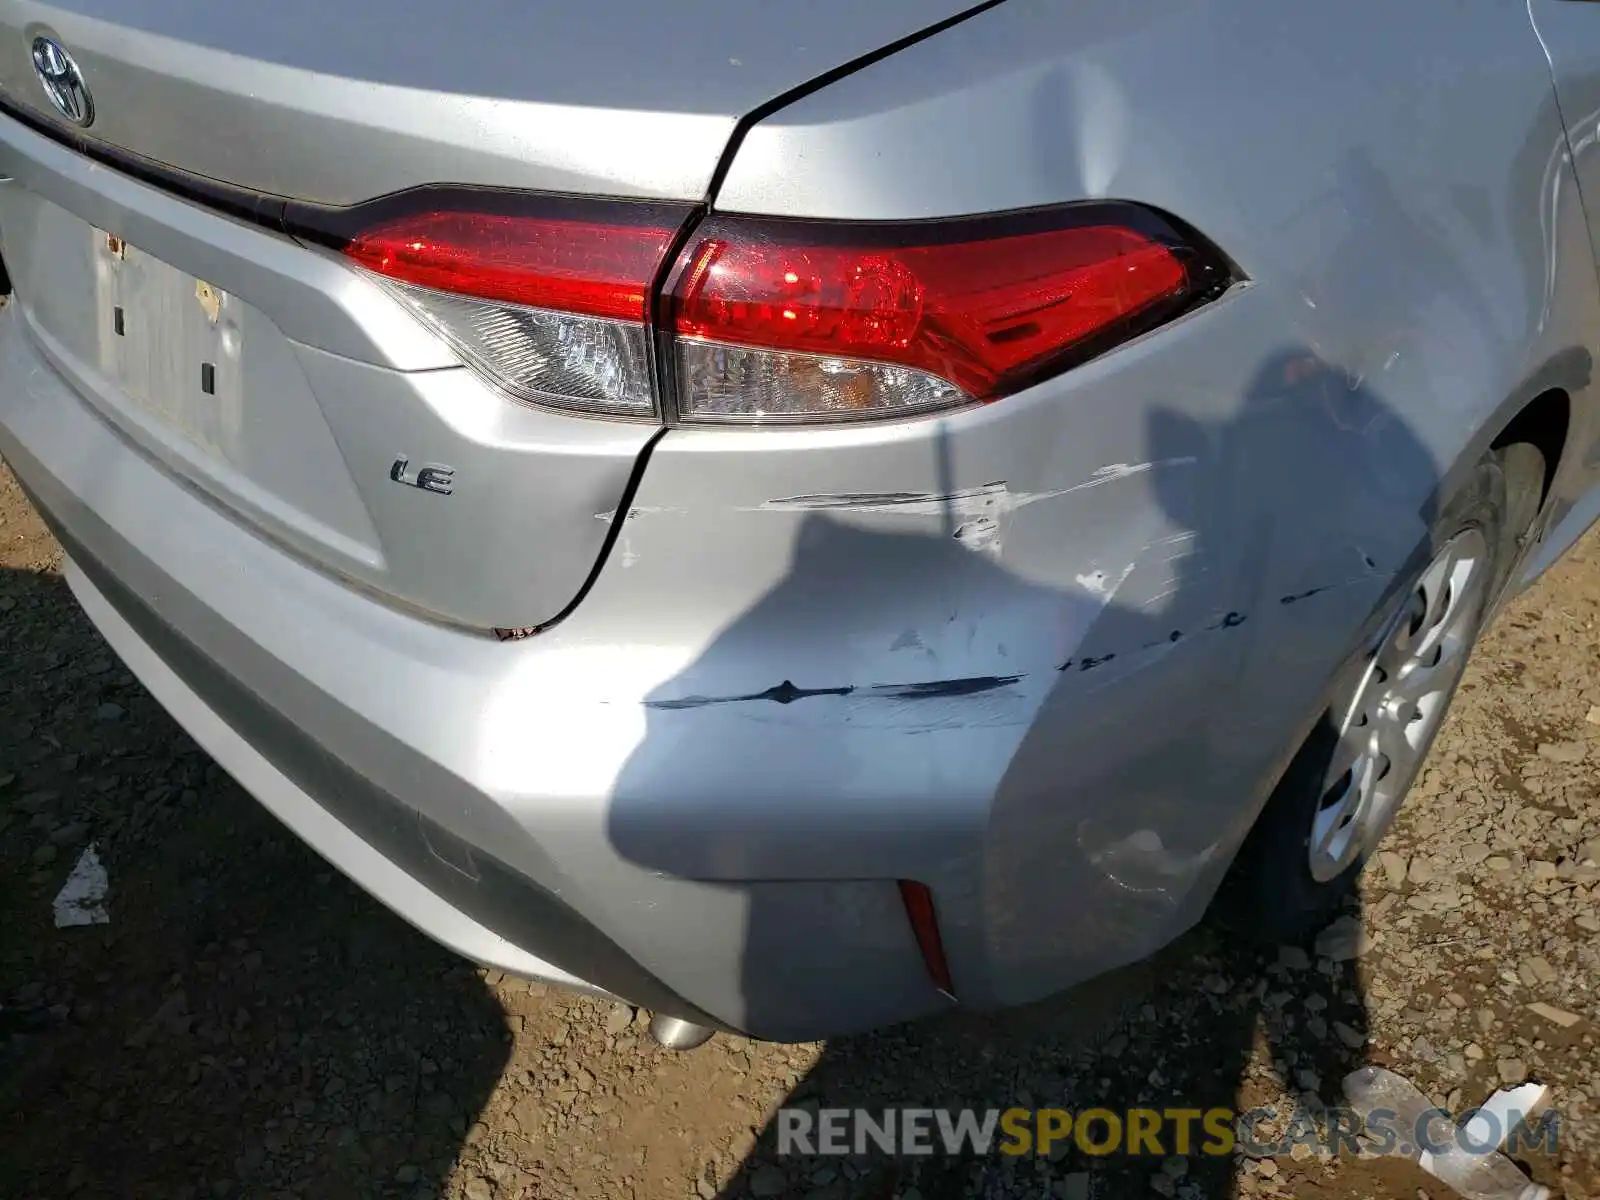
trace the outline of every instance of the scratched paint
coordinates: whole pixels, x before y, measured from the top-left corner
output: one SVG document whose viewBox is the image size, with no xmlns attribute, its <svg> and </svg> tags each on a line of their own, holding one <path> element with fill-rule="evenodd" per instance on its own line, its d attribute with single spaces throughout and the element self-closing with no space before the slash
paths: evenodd
<svg viewBox="0 0 1600 1200">
<path fill-rule="evenodd" d="M 633 520 L 643 516 L 676 513 L 685 513 L 687 509 L 675 506 L 636 506 L 629 508 L 624 518 L 628 520 Z M 594 514 L 595 519 L 607 524 L 613 523 L 618 511 L 614 509 Z"/>
<path fill-rule="evenodd" d="M 811 511 L 826 510 L 868 513 L 894 513 L 903 515 L 976 517 L 1008 514 L 1028 506 L 1162 468 L 1192 465 L 1198 460 L 1191 455 L 1133 464 L 1119 463 L 1102 466 L 1084 480 L 1064 488 L 1038 492 L 1013 491 L 1005 480 L 947 493 L 820 493 L 768 500 L 750 511 Z"/>
<path fill-rule="evenodd" d="M 1128 563 L 1114 578 L 1102 568 L 1096 568 L 1088 572 L 1076 575 L 1074 580 L 1088 592 L 1107 601 L 1111 600 L 1135 569 L 1136 563 Z"/>
<path fill-rule="evenodd" d="M 947 515 L 969 518 L 1008 512 L 1015 506 L 1004 480 L 948 493 L 919 493 L 905 492 L 875 493 L 811 494 L 770 500 L 752 508 L 744 508 L 739 511 L 843 511 L 859 513 L 891 513 L 896 515 L 941 517 Z"/>
<path fill-rule="evenodd" d="M 1091 671 L 1117 659 L 1119 651 L 1108 651 L 1098 655 L 1086 655 L 1069 658 L 1057 668 L 1058 673 L 1073 670 L 1081 672 Z M 1235 629 L 1245 624 L 1248 619 L 1246 615 L 1237 611 L 1230 611 L 1198 632 L 1213 633 Z M 1184 631 L 1175 629 L 1163 638 L 1157 638 L 1143 644 L 1135 654 L 1158 649 L 1164 653 L 1185 640 L 1188 635 Z"/>
<path fill-rule="evenodd" d="M 701 708 L 711 706 L 759 701 L 770 701 L 784 706 L 799 700 L 825 696 L 840 697 L 849 696 L 901 700 L 912 700 L 968 696 L 995 690 L 1020 682 L 1022 675 L 1007 676 L 986 676 L 911 683 L 858 686 L 853 684 L 833 687 L 803 688 L 788 680 L 761 692 L 722 696 L 693 696 L 645 701 L 648 707 L 668 710 Z"/>
<path fill-rule="evenodd" d="M 956 528 L 953 535 L 956 540 L 974 551 L 987 551 L 997 554 L 1002 547 L 1000 536 L 1000 523 L 992 517 L 981 516 L 964 522 Z"/>
</svg>

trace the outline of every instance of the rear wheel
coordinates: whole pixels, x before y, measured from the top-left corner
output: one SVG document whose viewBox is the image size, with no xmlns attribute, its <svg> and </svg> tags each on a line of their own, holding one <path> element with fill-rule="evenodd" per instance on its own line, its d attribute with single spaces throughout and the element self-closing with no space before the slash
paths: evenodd
<svg viewBox="0 0 1600 1200">
<path fill-rule="evenodd" d="M 1436 736 L 1494 599 L 1499 595 L 1538 514 L 1545 475 L 1543 453 L 1524 442 L 1490 450 L 1434 524 L 1431 555 L 1345 674 L 1335 700 L 1292 762 L 1240 854 L 1228 891 L 1250 926 L 1276 939 L 1303 934 L 1339 903 L 1391 825 Z"/>
</svg>

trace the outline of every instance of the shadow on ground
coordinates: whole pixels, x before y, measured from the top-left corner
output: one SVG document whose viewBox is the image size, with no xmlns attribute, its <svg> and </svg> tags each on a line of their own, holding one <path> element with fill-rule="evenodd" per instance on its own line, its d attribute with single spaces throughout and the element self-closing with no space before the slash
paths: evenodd
<svg viewBox="0 0 1600 1200">
<path fill-rule="evenodd" d="M 59 576 L 0 570 L 0 693 L 0 1130 L 0 1196 L 436 1196 L 510 1054 L 503 1013 L 471 966 L 427 941 L 333 872 L 223 774 L 127 675 L 88 625 Z M 57 930 L 50 903 L 68 868 L 91 840 L 102 850 L 111 883 L 110 925 Z"/>
<path fill-rule="evenodd" d="M 1367 1012 L 1353 962 L 1303 961 L 1291 951 L 1258 951 L 1242 945 L 1215 919 L 1152 959 L 1045 1002 L 985 1018 L 965 1015 L 940 1018 L 872 1035 L 834 1040 L 784 1103 L 811 1109 L 896 1107 L 946 1109 L 1062 1108 L 1077 1114 L 1094 1107 L 1125 1115 L 1128 1109 L 1264 1109 L 1250 1126 L 1263 1144 L 1294 1133 L 1283 1091 L 1300 1095 L 1302 1115 L 1337 1101 L 1339 1080 L 1362 1061 Z M 1163 1155 L 1089 1157 L 1065 1138 L 1048 1154 L 893 1157 L 876 1154 L 801 1159 L 780 1153 L 777 1124 L 763 1129 L 755 1150 L 718 1192 L 721 1198 L 792 1195 L 818 1200 L 920 1196 L 927 1200 L 1176 1196 L 1203 1198 L 1234 1196 L 1241 1160 L 1236 1153 L 1203 1154 L 1202 1146 L 1220 1144 L 1205 1132 L 1197 1112 L 1188 1153 L 1179 1155 L 1169 1119 L 1161 1136 Z M 1119 1016 L 1149 1007 L 1164 1029 L 1161 1041 L 1134 1045 L 1119 1030 Z M 1246 1072 L 1253 1057 L 1274 1065 L 1257 1076 Z M 1303 1001 L 1316 996 L 1309 1018 Z"/>
</svg>

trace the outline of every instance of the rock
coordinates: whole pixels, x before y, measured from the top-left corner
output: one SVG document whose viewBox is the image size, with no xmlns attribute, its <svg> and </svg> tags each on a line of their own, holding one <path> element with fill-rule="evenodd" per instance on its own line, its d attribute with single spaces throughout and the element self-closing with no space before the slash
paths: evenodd
<svg viewBox="0 0 1600 1200">
<path fill-rule="evenodd" d="M 1583 742 L 1560 742 L 1558 743 L 1540 743 L 1537 748 L 1537 753 L 1541 758 L 1558 763 L 1573 764 L 1581 762 L 1587 757 L 1588 747 Z"/>
<path fill-rule="evenodd" d="M 1305 950 L 1300 947 L 1291 945 L 1283 945 L 1278 948 L 1278 963 L 1291 970 L 1304 970 L 1309 969 L 1311 962 Z"/>
<path fill-rule="evenodd" d="M 1388 885 L 1392 889 L 1399 889 L 1405 881 L 1408 868 L 1407 859 L 1402 855 L 1393 851 L 1380 851 L 1377 857 Z"/>
<path fill-rule="evenodd" d="M 1490 847 L 1482 843 L 1470 843 L 1462 848 L 1461 855 L 1464 862 L 1469 865 L 1476 865 L 1483 862 L 1489 858 L 1491 854 Z"/>
<path fill-rule="evenodd" d="M 1488 1033 L 1495 1025 L 1497 1016 L 1493 1010 L 1488 1008 L 1481 1008 L 1476 1015 L 1477 1024 L 1483 1033 Z"/>
<path fill-rule="evenodd" d="M 54 862 L 60 852 L 57 846 L 48 842 L 36 848 L 31 857 L 32 863 L 36 866 L 47 866 Z"/>
<path fill-rule="evenodd" d="M 608 1012 L 605 1022 L 605 1028 L 607 1033 L 613 1036 L 619 1035 L 631 1025 L 634 1017 L 633 1010 L 625 1005 L 613 1004 Z"/>
<path fill-rule="evenodd" d="M 1334 1033 L 1345 1046 L 1350 1049 L 1359 1049 L 1365 1045 L 1366 1039 L 1362 1034 L 1345 1023 L 1336 1021 L 1333 1025 Z"/>
<path fill-rule="evenodd" d="M 1422 856 L 1418 855 L 1411 860 L 1408 868 L 1407 877 L 1413 884 L 1421 885 L 1429 882 L 1435 877 L 1435 873 L 1431 865 Z"/>
<path fill-rule="evenodd" d="M 1600 726 L 1600 705 L 1592 705 L 1589 709 L 1586 715 L 1586 721 L 1590 724 Z"/>
<path fill-rule="evenodd" d="M 1433 910 L 1441 912 L 1449 912 L 1461 907 L 1465 900 L 1465 896 L 1456 888 L 1447 888 L 1433 895 Z"/>
<path fill-rule="evenodd" d="M 585 1067 L 580 1066 L 573 1072 L 574 1084 L 579 1091 L 587 1093 L 594 1088 L 596 1080 L 594 1074 Z"/>
<path fill-rule="evenodd" d="M 511 1114 L 517 1125 L 525 1136 L 531 1136 L 541 1131 L 545 1120 L 544 1111 L 537 1093 L 529 1093 L 519 1098 L 512 1107 Z"/>
<path fill-rule="evenodd" d="M 152 1015 L 150 1019 L 128 1036 L 123 1045 L 136 1049 L 144 1047 L 160 1032 L 172 1037 L 181 1037 L 187 1035 L 193 1020 L 187 1009 L 187 994 L 182 990 L 178 990 L 167 997 Z"/>
<path fill-rule="evenodd" d="M 771 1164 L 765 1164 L 756 1170 L 749 1184 L 751 1194 L 757 1197 L 774 1197 L 782 1195 L 789 1189 L 784 1171 Z"/>
<path fill-rule="evenodd" d="M 1263 1159 L 1258 1161 L 1256 1173 L 1260 1177 L 1266 1179 L 1275 1178 L 1279 1172 L 1279 1168 L 1273 1159 Z"/>
<path fill-rule="evenodd" d="M 1464 1054 L 1467 1059 L 1474 1062 L 1480 1061 L 1485 1057 L 1485 1053 L 1482 1047 L 1476 1042 L 1468 1042 L 1464 1048 Z"/>
<path fill-rule="evenodd" d="M 1582 914 L 1574 919 L 1574 924 L 1588 932 L 1600 934 L 1600 919 L 1588 914 Z"/>
<path fill-rule="evenodd" d="M 1320 957 L 1336 962 L 1348 961 L 1357 958 L 1371 946 L 1371 939 L 1366 936 L 1359 918 L 1354 916 L 1342 916 L 1326 927 L 1316 938 L 1315 949 Z"/>
<path fill-rule="evenodd" d="M 1485 864 L 1489 869 L 1498 873 L 1509 872 L 1512 868 L 1512 862 L 1508 857 L 1501 855 L 1492 855 L 1485 860 Z"/>
<path fill-rule="evenodd" d="M 96 708 L 95 715 L 98 720 L 112 722 L 120 720 L 125 714 L 126 710 L 120 705 L 113 702 L 104 702 Z"/>
<path fill-rule="evenodd" d="M 1555 982 L 1559 976 L 1548 960 L 1540 956 L 1533 956 L 1523 961 L 1520 970 L 1524 980 L 1531 985 L 1536 984 L 1549 984 Z"/>
<path fill-rule="evenodd" d="M 1578 1015 L 1542 1002 L 1537 1002 L 1527 1005 L 1528 1010 L 1564 1029 L 1569 1028 L 1578 1023 L 1581 1018 Z"/>
<path fill-rule="evenodd" d="M 419 1168 L 412 1164 L 403 1164 L 395 1172 L 395 1181 L 401 1184 L 412 1184 L 418 1180 L 420 1173 Z"/>
<path fill-rule="evenodd" d="M 74 845 L 84 840 L 89 832 L 87 823 L 82 822 L 71 822 L 57 828 L 50 833 L 49 840 L 58 847 L 65 847 Z"/>
<path fill-rule="evenodd" d="M 1600 864 L 1600 837 L 1595 837 L 1585 843 L 1579 852 L 1579 861 L 1588 863 Z"/>
<path fill-rule="evenodd" d="M 40 813 L 60 800 L 60 795 L 57 791 L 43 790 L 22 795 L 14 802 L 13 807 L 20 812 L 31 815 Z"/>
<path fill-rule="evenodd" d="M 420 1106 L 426 1115 L 443 1120 L 457 1112 L 454 1102 L 448 1093 L 441 1091 L 434 1091 L 427 1094 L 423 1099 Z"/>
<path fill-rule="evenodd" d="M 1498 1060 L 1497 1071 L 1500 1081 L 1509 1086 L 1518 1084 L 1524 1081 L 1527 1075 L 1526 1065 L 1522 1060 L 1511 1058 L 1507 1058 Z"/>
<path fill-rule="evenodd" d="M 1556 863 L 1544 860 L 1535 860 L 1529 864 L 1532 877 L 1538 880 L 1546 880 L 1556 878 L 1559 873 Z"/>
<path fill-rule="evenodd" d="M 467 1200 L 493 1200 L 494 1193 L 492 1185 L 489 1180 L 480 1175 L 468 1180 L 463 1189 L 463 1193 Z"/>
</svg>

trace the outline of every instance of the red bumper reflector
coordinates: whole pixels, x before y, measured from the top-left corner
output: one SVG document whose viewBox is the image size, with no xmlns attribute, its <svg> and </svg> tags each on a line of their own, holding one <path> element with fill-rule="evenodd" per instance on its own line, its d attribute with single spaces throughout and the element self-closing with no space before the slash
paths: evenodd
<svg viewBox="0 0 1600 1200">
<path fill-rule="evenodd" d="M 898 886 L 906 912 L 930 978 L 938 989 L 954 1000 L 954 989 L 944 949 L 931 890 L 924 883 L 908 880 L 899 880 Z"/>
</svg>

